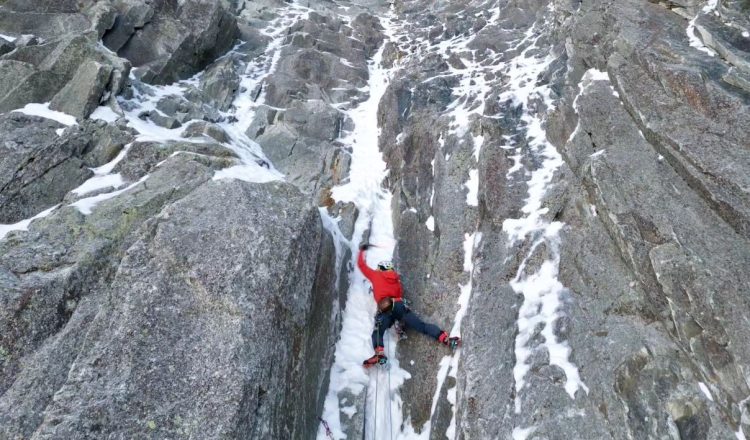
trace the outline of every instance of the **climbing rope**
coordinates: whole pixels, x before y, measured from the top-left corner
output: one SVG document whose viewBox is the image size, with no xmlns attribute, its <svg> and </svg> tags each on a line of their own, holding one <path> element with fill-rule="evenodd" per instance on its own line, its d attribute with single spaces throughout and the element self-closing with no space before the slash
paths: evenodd
<svg viewBox="0 0 750 440">
<path fill-rule="evenodd" d="M 391 404 L 392 406 L 391 385 L 391 378 L 390 365 L 387 366 L 388 372 L 388 403 L 387 407 L 388 411 L 388 426 L 390 439 L 392 440 L 393 431 L 392 416 L 392 409 Z M 389 357 L 391 354 L 387 349 L 387 343 L 384 337 L 384 345 L 386 345 L 385 350 Z"/>
<path fill-rule="evenodd" d="M 374 421 L 373 440 L 377 440 L 377 419 L 378 397 L 378 385 L 380 373 L 377 365 L 375 373 L 376 375 L 375 400 Z M 380 330 L 380 322 L 376 319 L 376 329 L 380 335 L 379 328 Z"/>
<path fill-rule="evenodd" d="M 364 402 L 363 419 L 362 440 L 367 440 L 366 436 L 367 428 L 367 401 L 369 393 L 369 379 L 367 385 L 365 388 L 365 398 Z"/>
</svg>

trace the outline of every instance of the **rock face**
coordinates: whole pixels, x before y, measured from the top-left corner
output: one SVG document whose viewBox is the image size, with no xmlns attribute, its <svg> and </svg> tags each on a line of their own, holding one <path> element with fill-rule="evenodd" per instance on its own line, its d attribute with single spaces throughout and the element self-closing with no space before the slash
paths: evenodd
<svg viewBox="0 0 750 440">
<path fill-rule="evenodd" d="M 317 417 L 332 413 L 335 438 L 387 437 L 363 432 L 375 416 L 375 399 L 352 374 L 328 397 L 329 371 L 347 371 L 334 349 L 351 306 L 366 320 L 356 289 L 345 297 L 354 269 L 350 252 L 366 235 L 361 220 L 373 215 L 374 200 L 347 204 L 335 198 L 336 187 L 351 182 L 350 167 L 361 146 L 376 138 L 388 171 L 382 185 L 389 194 L 391 216 L 373 227 L 393 228 L 394 256 L 411 308 L 425 319 L 464 338 L 457 354 L 417 334 L 398 343 L 392 401 L 393 432 L 417 432 L 430 439 L 729 439 L 749 435 L 749 345 L 750 185 L 750 25 L 746 1 L 559 0 L 306 2 L 221 0 L 5 0 L 0 7 L 0 157 L 0 438 L 327 438 Z M 30 103 L 43 103 L 78 119 L 68 128 L 48 118 L 11 111 Z M 355 111 L 382 92 L 382 97 L 366 116 Z M 372 139 L 353 138 L 365 124 Z"/>
<path fill-rule="evenodd" d="M 165 208 L 136 234 L 136 240 L 125 253 L 106 291 L 101 293 L 100 310 L 86 326 L 87 339 L 36 433 L 36 438 L 64 438 L 87 432 L 95 436 L 129 436 L 153 427 L 153 435 L 296 438 L 318 423 L 313 415 L 296 409 L 316 405 L 322 380 L 319 368 L 307 368 L 303 374 L 294 374 L 313 349 L 312 343 L 331 308 L 314 307 L 312 296 L 327 306 L 332 300 L 333 286 L 316 282 L 319 261 L 307 257 L 318 254 L 324 245 L 317 210 L 304 207 L 301 194 L 286 184 L 259 185 L 210 182 Z M 218 239 L 229 229 L 233 239 Z M 117 330 L 112 330 L 110 323 L 119 322 Z M 273 345 L 260 342 L 272 338 Z M 227 229 L 214 227 L 221 222 Z"/>
<path fill-rule="evenodd" d="M 180 79 L 185 79 L 200 71 L 231 47 L 239 33 L 235 18 L 227 9 L 223 2 L 196 0 L 182 2 L 166 1 L 147 2 L 140 1 L 122 1 L 114 3 L 118 14 L 113 25 L 103 36 L 103 41 L 106 46 L 131 62 L 137 68 L 136 75 L 142 80 L 150 83 L 167 84 Z"/>
<path fill-rule="evenodd" d="M 443 439 L 455 407 L 458 438 L 669 438 L 731 438 L 742 426 L 748 387 L 743 372 L 747 326 L 740 324 L 748 282 L 741 268 L 750 256 L 742 212 L 747 208 L 743 164 L 748 158 L 747 141 L 734 131 L 746 127 L 749 101 L 738 79 L 744 70 L 738 35 L 748 29 L 735 4 L 722 4 L 713 11 L 703 3 L 662 6 L 647 2 L 501 2 L 498 15 L 476 2 L 453 3 L 424 15 L 420 2 L 395 4 L 408 32 L 425 39 L 398 38 L 390 50 L 401 65 L 381 105 L 381 147 L 388 158 L 399 259 L 413 307 L 441 325 L 453 321 L 457 293 L 469 282 L 472 297 L 463 325 L 464 345 L 456 380 L 448 376 L 441 390 L 435 390 L 438 361 L 423 340 L 406 341 L 400 361 L 413 377 L 404 386 L 404 417 Z M 538 138 L 543 135 L 561 155 L 546 178 L 539 221 L 562 226 L 559 242 L 530 229 L 522 240 L 509 239 L 515 219 L 528 218 L 537 185 L 551 156 Z M 526 293 L 544 285 L 540 274 L 553 267 L 561 289 L 536 292 L 558 298 L 535 305 L 552 319 L 540 320 Z M 466 234 L 474 244 L 472 277 L 466 272 Z M 527 339 L 518 339 L 522 320 L 538 320 Z M 470 199 L 472 172 L 478 177 L 476 208 Z M 445 397 L 455 385 L 456 406 Z M 719 56 L 711 56 L 695 47 L 703 44 Z M 439 401 L 433 412 L 428 404 L 434 395 Z M 698 42 L 690 45 L 691 22 Z M 455 112 L 458 107 L 468 116 L 462 121 Z M 467 200 L 468 206 L 456 206 L 456 200 Z"/>
<path fill-rule="evenodd" d="M 262 38 L 221 59 L 235 45 L 237 4 L 203 1 L 157 2 L 7 2 L 0 5 L 3 39 L 8 48 L 0 60 L 2 112 L 34 102 L 50 102 L 50 109 L 76 116 L 78 124 L 67 127 L 50 119 L 13 112 L 0 115 L 0 235 L 0 438 L 174 437 L 179 438 L 304 438 L 317 430 L 338 330 L 338 307 L 347 282 L 341 275 L 340 246 L 323 227 L 316 203 L 293 184 L 256 177 L 272 167 L 257 147 L 236 127 L 241 74 L 269 41 Z M 187 78 L 201 72 L 198 80 L 162 88 L 149 85 Z M 219 172 L 239 166 L 244 181 L 219 177 Z M 131 62 L 138 70 L 129 78 Z"/>
<path fill-rule="evenodd" d="M 45 102 L 54 101 L 54 108 L 68 111 L 79 117 L 88 116 L 99 103 L 120 92 L 130 71 L 130 63 L 116 56 L 98 45 L 91 34 L 72 34 L 66 33 L 41 43 L 19 47 L 0 57 L 0 110 L 7 111 L 22 107 L 28 102 Z"/>
</svg>

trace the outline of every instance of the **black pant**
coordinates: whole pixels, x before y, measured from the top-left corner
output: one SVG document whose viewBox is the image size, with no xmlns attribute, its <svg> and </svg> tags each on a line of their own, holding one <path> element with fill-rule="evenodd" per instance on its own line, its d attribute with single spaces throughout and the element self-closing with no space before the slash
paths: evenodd
<svg viewBox="0 0 750 440">
<path fill-rule="evenodd" d="M 383 347 L 383 336 L 386 330 L 392 326 L 397 321 L 401 321 L 405 328 L 411 328 L 432 337 L 437 340 L 442 332 L 440 328 L 435 325 L 422 321 L 416 314 L 404 306 L 403 302 L 399 301 L 395 301 L 391 311 L 384 313 L 377 313 L 375 323 L 375 329 L 372 334 L 372 339 L 373 347 Z"/>
</svg>

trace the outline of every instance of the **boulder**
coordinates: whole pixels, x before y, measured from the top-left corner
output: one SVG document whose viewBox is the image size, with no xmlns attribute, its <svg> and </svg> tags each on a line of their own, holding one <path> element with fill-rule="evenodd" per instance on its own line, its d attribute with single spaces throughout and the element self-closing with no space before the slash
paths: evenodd
<svg viewBox="0 0 750 440">
<path fill-rule="evenodd" d="M 105 100 L 121 91 L 130 72 L 130 64 L 98 45 L 87 35 L 76 35 L 45 43 L 21 47 L 0 58 L 0 112 L 19 108 L 30 102 L 50 102 L 60 93 L 55 102 L 56 108 L 65 108 L 77 115 L 87 116 L 101 100 Z"/>
<path fill-rule="evenodd" d="M 170 156 L 184 155 L 193 156 L 195 160 L 210 168 L 217 169 L 223 168 L 233 163 L 237 156 L 226 147 L 214 142 L 172 142 L 163 143 L 157 142 L 134 142 L 128 151 L 126 158 L 115 167 L 113 171 L 121 174 L 131 180 L 136 180 L 151 172 Z"/>
<path fill-rule="evenodd" d="M 221 126 L 204 121 L 197 121 L 199 122 L 194 122 L 187 126 L 182 135 L 185 138 L 192 138 L 206 136 L 220 143 L 229 143 L 231 140 L 226 132 Z"/>
<path fill-rule="evenodd" d="M 151 175 L 148 180 L 115 198 L 99 203 L 90 215 L 84 216 L 75 207 L 63 206 L 46 218 L 33 222 L 29 232 L 10 233 L 0 244 L 0 302 L 3 306 L 0 312 L 0 343 L 4 354 L 0 360 L 0 438 L 30 438 L 45 418 L 45 408 L 52 404 L 55 391 L 65 384 L 74 361 L 87 341 L 86 335 L 96 315 L 109 301 L 103 289 L 111 282 L 125 251 L 137 238 L 136 232 L 143 222 L 155 215 L 167 204 L 180 199 L 211 177 L 212 171 L 186 155 L 171 159 Z"/>
<path fill-rule="evenodd" d="M 227 111 L 230 107 L 235 97 L 239 90 L 240 81 L 239 70 L 239 63 L 233 57 L 229 56 L 218 61 L 207 68 L 202 75 L 200 82 L 200 87 L 203 92 L 220 111 Z"/>
<path fill-rule="evenodd" d="M 87 61 L 81 65 L 66 86 L 55 95 L 50 105 L 51 109 L 72 115 L 79 119 L 85 119 L 95 110 L 107 95 L 104 93 L 108 84 L 113 70 L 112 66 L 105 65 L 92 61 Z"/>
<path fill-rule="evenodd" d="M 317 349 L 332 344 L 330 305 L 333 299 L 335 275 L 322 262 L 329 261 L 333 246 L 322 232 L 318 211 L 293 187 L 285 183 L 253 184 L 227 180 L 207 182 L 180 200 L 165 207 L 154 219 L 144 224 L 124 254 L 106 291 L 82 300 L 69 321 L 70 331 L 87 331 L 77 350 L 75 363 L 66 365 L 67 376 L 55 386 L 55 400 L 47 400 L 44 412 L 30 413 L 39 423 L 34 435 L 39 439 L 81 436 L 154 436 L 278 438 L 300 438 L 317 429 L 322 400 L 321 386 L 326 369 Z M 1 414 L 14 423 L 24 407 L 5 407 Z M 7 402 L 21 390 L 14 389 L 2 397 Z M 33 386 L 30 381 L 16 380 L 16 386 Z M 15 433 L 7 422 L 2 427 L 7 433 Z M 97 309 L 83 305 L 99 300 Z M 87 324 L 80 321 L 84 314 L 91 319 Z"/>
<path fill-rule="evenodd" d="M 69 136 L 61 138 L 57 136 L 56 130 L 63 125 L 40 117 L 11 113 L 0 118 L 2 138 L 0 142 L 2 177 L 0 185 L 0 224 L 12 224 L 35 215 L 58 203 L 68 191 L 80 185 L 93 174 L 85 165 L 82 157 L 91 146 L 91 138 L 85 134 L 74 132 Z"/>
</svg>

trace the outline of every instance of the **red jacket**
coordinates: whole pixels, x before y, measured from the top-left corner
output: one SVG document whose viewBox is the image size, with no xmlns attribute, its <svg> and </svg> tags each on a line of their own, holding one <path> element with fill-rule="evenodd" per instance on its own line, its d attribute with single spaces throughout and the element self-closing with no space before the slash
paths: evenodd
<svg viewBox="0 0 750 440">
<path fill-rule="evenodd" d="M 378 302 L 383 298 L 390 297 L 398 299 L 402 299 L 402 288 L 399 276 L 397 272 L 393 270 L 386 271 L 374 270 L 368 267 L 365 260 L 365 251 L 360 251 L 358 258 L 358 266 L 366 278 L 371 282 L 375 301 Z"/>
</svg>

